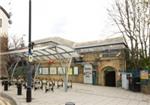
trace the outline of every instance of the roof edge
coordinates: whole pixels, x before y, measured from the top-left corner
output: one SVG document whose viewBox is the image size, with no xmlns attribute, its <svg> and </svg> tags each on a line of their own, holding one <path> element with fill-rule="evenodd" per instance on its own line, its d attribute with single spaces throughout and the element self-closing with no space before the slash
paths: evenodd
<svg viewBox="0 0 150 105">
<path fill-rule="evenodd" d="M 4 12 L 7 17 L 10 18 L 10 16 L 6 10 L 0 5 L 0 9 Z"/>
</svg>

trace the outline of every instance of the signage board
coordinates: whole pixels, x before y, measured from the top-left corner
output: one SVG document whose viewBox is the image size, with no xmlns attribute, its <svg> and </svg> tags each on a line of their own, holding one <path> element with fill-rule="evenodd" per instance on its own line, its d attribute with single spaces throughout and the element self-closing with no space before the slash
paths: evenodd
<svg viewBox="0 0 150 105">
<path fill-rule="evenodd" d="M 143 81 L 144 80 L 149 78 L 148 71 L 146 70 L 142 70 L 140 73 L 140 77 Z"/>
<path fill-rule="evenodd" d="M 92 84 L 92 69 L 93 69 L 91 64 L 85 64 L 84 67 L 84 83 L 91 84 Z"/>
<path fill-rule="evenodd" d="M 33 61 L 33 57 L 34 56 L 30 55 L 28 57 L 29 62 L 32 62 Z"/>
</svg>

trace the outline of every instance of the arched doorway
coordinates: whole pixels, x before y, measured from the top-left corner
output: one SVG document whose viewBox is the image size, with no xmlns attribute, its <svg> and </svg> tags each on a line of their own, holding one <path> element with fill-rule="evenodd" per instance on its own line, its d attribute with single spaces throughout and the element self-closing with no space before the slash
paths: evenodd
<svg viewBox="0 0 150 105">
<path fill-rule="evenodd" d="M 106 67 L 104 70 L 104 76 L 105 86 L 110 86 L 115 87 L 116 85 L 116 76 L 115 69 L 111 67 Z"/>
</svg>

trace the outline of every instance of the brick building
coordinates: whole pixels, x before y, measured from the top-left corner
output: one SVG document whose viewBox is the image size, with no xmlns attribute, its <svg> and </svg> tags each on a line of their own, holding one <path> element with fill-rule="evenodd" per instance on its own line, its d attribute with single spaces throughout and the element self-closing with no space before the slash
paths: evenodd
<svg viewBox="0 0 150 105">
<path fill-rule="evenodd" d="M 125 54 L 126 46 L 124 43 L 123 38 L 119 37 L 120 38 L 113 38 L 104 40 L 100 40 L 92 41 L 81 43 L 75 43 L 71 42 L 70 45 L 71 46 L 72 46 L 79 55 L 79 57 L 73 57 L 72 60 L 71 66 L 68 72 L 69 77 L 68 78 L 74 82 L 90 84 L 96 85 L 113 86 L 119 86 L 120 82 L 120 76 L 121 72 L 126 70 L 126 61 Z M 48 78 L 55 79 L 63 79 L 63 72 L 61 72 L 61 67 L 59 63 L 60 62 L 52 63 L 54 64 L 49 64 L 47 61 L 43 60 L 43 61 L 39 63 L 41 64 L 39 72 L 38 77 L 44 79 L 50 79 Z"/>
<path fill-rule="evenodd" d="M 67 74 L 68 79 L 73 81 L 73 82 L 89 84 L 97 85 L 110 86 L 119 86 L 121 81 L 121 72 L 125 71 L 126 69 L 126 53 L 125 53 L 127 48 L 122 37 L 112 38 L 104 40 L 88 41 L 90 42 L 78 43 L 74 42 L 58 37 L 53 37 L 49 38 L 43 39 L 36 41 L 34 41 L 33 54 L 33 61 L 36 65 L 36 68 L 35 73 L 37 78 L 42 79 L 53 79 L 57 80 L 64 79 L 66 74 Z M 21 56 L 24 55 L 27 59 L 28 55 L 28 49 L 26 46 L 26 48 L 19 50 L 11 51 L 8 53 L 19 53 L 20 51 Z M 70 59 L 71 63 L 68 62 Z M 3 53 L 4 55 L 7 53 Z"/>
</svg>

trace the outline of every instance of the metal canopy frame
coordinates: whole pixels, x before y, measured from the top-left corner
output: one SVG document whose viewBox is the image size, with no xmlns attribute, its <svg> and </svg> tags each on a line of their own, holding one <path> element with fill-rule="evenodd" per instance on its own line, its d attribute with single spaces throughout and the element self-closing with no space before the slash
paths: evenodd
<svg viewBox="0 0 150 105">
<path fill-rule="evenodd" d="M 42 60 L 48 61 L 51 60 L 57 60 L 59 61 L 63 71 L 64 71 L 63 69 L 65 68 L 64 79 L 64 85 L 65 83 L 64 88 L 66 93 L 67 92 L 68 78 L 68 70 L 70 67 L 72 60 L 73 57 L 79 57 L 78 53 L 76 52 L 75 52 L 74 48 L 71 47 L 67 45 L 58 43 L 53 41 L 45 41 L 47 42 L 35 43 L 34 42 L 34 47 L 32 52 L 33 57 L 33 61 L 38 61 L 38 62 Z M 22 49 L 16 50 L 14 50 L 6 52 L 2 52 L 1 51 L 0 56 L 11 54 L 15 54 L 22 57 L 28 57 L 28 49 L 27 47 Z"/>
<path fill-rule="evenodd" d="M 50 42 L 38 43 L 37 44 L 35 43 L 32 53 L 33 51 L 33 59 L 35 62 L 38 58 L 38 62 L 40 60 L 59 60 L 60 58 L 63 59 L 74 57 L 76 57 L 79 55 L 75 52 L 74 48 L 72 48 L 69 46 L 65 46 L 64 44 L 62 45 L 52 41 L 48 41 Z M 25 57 L 28 57 L 28 49 L 27 47 L 25 48 L 15 50 L 11 50 L 7 52 L 1 52 L 0 55 L 3 56 L 1 55 L 15 54 L 19 56 L 23 56 L 22 55 Z M 44 58 L 47 57 L 47 59 Z M 43 45 L 45 44 L 46 46 Z M 58 56 L 59 53 L 59 58 Z"/>
</svg>

